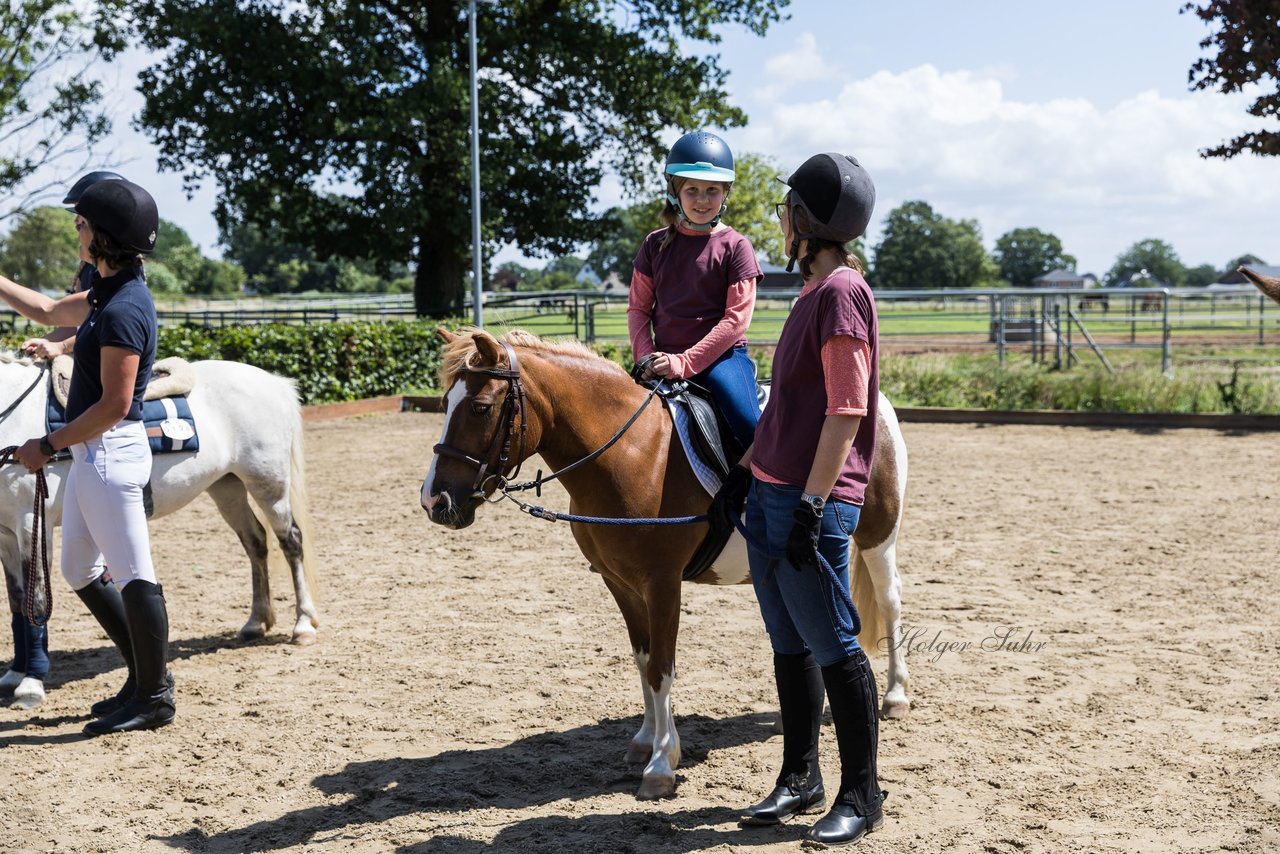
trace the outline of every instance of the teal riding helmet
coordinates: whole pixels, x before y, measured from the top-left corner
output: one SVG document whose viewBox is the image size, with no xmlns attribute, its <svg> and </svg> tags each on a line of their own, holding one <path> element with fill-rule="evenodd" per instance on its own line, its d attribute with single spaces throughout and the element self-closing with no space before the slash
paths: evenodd
<svg viewBox="0 0 1280 854">
<path fill-rule="evenodd" d="M 671 147 L 665 162 L 664 173 L 668 177 L 666 199 L 675 208 L 683 225 L 695 231 L 709 231 L 715 228 L 727 208 L 727 204 L 722 204 L 721 209 L 712 220 L 704 224 L 694 223 L 687 218 L 680 202 L 672 179 L 685 178 L 706 181 L 733 183 L 735 176 L 733 156 L 727 144 L 717 135 L 702 130 L 685 134 Z"/>
</svg>

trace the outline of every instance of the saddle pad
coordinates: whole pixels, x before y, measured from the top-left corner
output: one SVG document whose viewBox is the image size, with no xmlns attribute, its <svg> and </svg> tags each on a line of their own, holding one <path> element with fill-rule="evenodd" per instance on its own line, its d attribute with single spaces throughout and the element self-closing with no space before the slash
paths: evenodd
<svg viewBox="0 0 1280 854">
<path fill-rule="evenodd" d="M 145 401 L 143 405 L 143 420 L 152 454 L 176 452 L 196 452 L 199 447 L 198 435 L 186 396 L 177 396 Z M 46 418 L 49 432 L 66 425 L 65 409 L 52 394 L 48 398 Z"/>
<path fill-rule="evenodd" d="M 674 404 L 669 406 L 674 426 L 686 456 L 700 483 L 710 496 L 714 496 L 721 486 L 721 480 L 718 474 L 704 462 L 696 449 L 690 433 L 690 414 L 686 406 Z"/>
</svg>

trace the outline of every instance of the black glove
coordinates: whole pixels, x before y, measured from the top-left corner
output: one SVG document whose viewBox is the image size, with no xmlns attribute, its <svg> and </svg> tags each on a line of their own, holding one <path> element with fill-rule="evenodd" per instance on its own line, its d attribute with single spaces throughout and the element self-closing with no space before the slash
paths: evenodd
<svg viewBox="0 0 1280 854">
<path fill-rule="evenodd" d="M 735 465 L 731 469 L 712 501 L 708 514 L 708 521 L 713 532 L 720 534 L 734 529 L 734 521 L 741 517 L 751 482 L 751 472 L 744 467 Z"/>
<path fill-rule="evenodd" d="M 657 353 L 651 353 L 634 364 L 630 374 L 633 380 L 638 383 L 645 381 L 645 374 L 656 357 Z"/>
<path fill-rule="evenodd" d="M 816 569 L 819 565 L 818 545 L 821 527 L 822 514 L 806 502 L 802 501 L 793 513 L 794 523 L 787 540 L 786 551 L 787 559 L 798 572 L 811 567 Z"/>
</svg>

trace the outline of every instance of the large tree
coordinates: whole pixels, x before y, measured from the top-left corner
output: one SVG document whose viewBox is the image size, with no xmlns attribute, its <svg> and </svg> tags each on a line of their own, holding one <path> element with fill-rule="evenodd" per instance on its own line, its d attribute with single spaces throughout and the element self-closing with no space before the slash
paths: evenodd
<svg viewBox="0 0 1280 854">
<path fill-rule="evenodd" d="M 0 222 L 24 210 L 63 182 L 49 176 L 51 166 L 68 175 L 87 166 L 92 158 L 94 145 L 110 132 L 110 122 L 99 109 L 101 94 L 99 83 L 90 76 L 98 51 L 93 42 L 93 30 L 86 21 L 85 4 L 70 0 L 7 0 L 6 9 L 0 13 Z"/>
<path fill-rule="evenodd" d="M 1156 239 L 1147 239 L 1135 243 L 1119 256 L 1106 276 L 1107 285 L 1117 285 L 1132 282 L 1149 287 L 1152 281 L 1169 286 L 1182 286 L 1186 280 L 1186 269 L 1171 245 L 1164 241 Z"/>
<path fill-rule="evenodd" d="M 191 184 L 211 176 L 223 190 L 215 213 L 223 227 L 244 221 L 279 230 L 287 241 L 311 247 L 322 257 L 366 258 L 387 265 L 414 259 L 416 305 L 422 315 L 460 312 L 470 260 L 468 25 L 464 0 L 336 0 L 309 4 L 224 0 L 122 0 L 144 45 L 162 57 L 139 77 L 147 101 L 139 122 L 159 148 L 162 167 L 181 171 Z M 488 246 L 512 242 L 533 253 L 563 254 L 593 236 L 592 195 L 609 165 L 632 183 L 662 157 L 673 129 L 740 125 L 743 113 L 729 105 L 718 57 L 695 43 L 715 42 L 723 25 L 740 24 L 762 35 L 790 0 L 511 0 L 478 8 L 483 235 Z"/>
<path fill-rule="evenodd" d="M 1193 89 L 1216 89 L 1222 93 L 1247 92 L 1258 95 L 1248 109 L 1250 114 L 1261 119 L 1280 120 L 1280 0 L 1213 0 L 1202 3 L 1185 3 L 1181 12 L 1192 12 L 1214 30 L 1199 43 L 1204 50 L 1216 50 L 1216 55 L 1198 59 L 1189 69 L 1188 80 Z M 1280 130 L 1260 129 L 1244 133 L 1221 145 L 1201 151 L 1203 156 L 1229 158 L 1241 153 L 1250 152 L 1262 155 L 1280 155 Z"/>
<path fill-rule="evenodd" d="M 925 201 L 909 201 L 889 212 L 881 242 L 874 249 L 874 271 L 869 281 L 876 289 L 889 290 L 918 288 L 939 289 L 977 286 L 991 279 L 996 271 L 982 244 L 980 228 L 975 220 L 952 220 L 938 214 Z"/>
<path fill-rule="evenodd" d="M 993 257 L 1001 276 L 1013 286 L 1021 288 L 1031 287 L 1034 279 L 1039 276 L 1058 269 L 1076 270 L 1076 259 L 1063 251 L 1062 243 L 1058 237 L 1035 228 L 1015 228 L 996 240 Z"/>
</svg>

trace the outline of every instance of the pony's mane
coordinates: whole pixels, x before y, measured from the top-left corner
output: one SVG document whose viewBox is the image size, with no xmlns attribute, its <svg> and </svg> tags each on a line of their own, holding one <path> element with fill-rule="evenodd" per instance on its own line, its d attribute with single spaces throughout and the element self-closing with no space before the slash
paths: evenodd
<svg viewBox="0 0 1280 854">
<path fill-rule="evenodd" d="M 571 357 L 590 361 L 597 365 L 603 364 L 621 372 L 621 367 L 597 354 L 579 341 L 573 339 L 545 340 L 526 330 L 513 328 L 498 339 L 512 345 L 540 353 Z M 482 330 L 472 327 L 464 327 L 457 331 L 455 339 L 445 347 L 442 353 L 441 388 L 449 389 L 462 371 L 475 366 L 478 354 L 473 338 Z"/>
<path fill-rule="evenodd" d="M 13 364 L 28 366 L 34 364 L 34 360 L 29 356 L 12 351 L 0 349 L 0 363 Z"/>
</svg>

